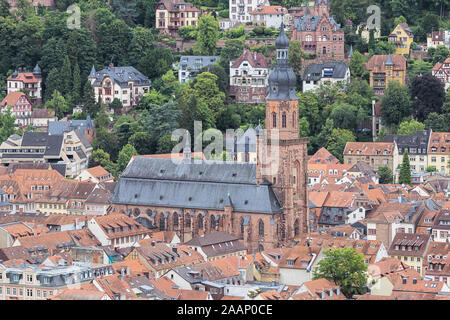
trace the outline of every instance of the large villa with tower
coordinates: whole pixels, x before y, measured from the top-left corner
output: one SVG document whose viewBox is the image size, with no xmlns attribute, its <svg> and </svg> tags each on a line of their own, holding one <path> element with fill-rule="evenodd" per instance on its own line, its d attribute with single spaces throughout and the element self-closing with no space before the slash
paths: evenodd
<svg viewBox="0 0 450 320">
<path fill-rule="evenodd" d="M 110 104 L 114 99 L 118 99 L 122 104 L 124 111 L 127 111 L 134 107 L 138 104 L 141 97 L 150 90 L 151 84 L 151 80 L 133 67 L 132 66 L 120 67 L 115 67 L 112 63 L 108 67 L 96 72 L 94 65 L 92 68 L 88 78 L 88 79 L 93 87 L 96 101 L 97 103 L 101 99 L 103 103 Z"/>
<path fill-rule="evenodd" d="M 175 231 L 183 243 L 196 236 L 218 231 L 224 231 L 241 239 L 251 252 L 280 247 L 305 234 L 308 229 L 308 202 L 306 181 L 307 163 L 307 148 L 308 138 L 299 138 L 298 98 L 295 91 L 296 77 L 288 61 L 289 41 L 282 25 L 280 34 L 276 40 L 277 60 L 268 78 L 269 92 L 266 98 L 266 129 L 256 128 L 258 153 L 256 163 L 192 160 L 190 144 L 184 144 L 184 158 L 175 164 L 172 159 L 141 157 L 134 158 L 122 174 L 111 198 L 112 211 L 129 215 L 145 226 L 157 230 Z M 277 155 L 273 159 L 267 155 Z"/>
</svg>

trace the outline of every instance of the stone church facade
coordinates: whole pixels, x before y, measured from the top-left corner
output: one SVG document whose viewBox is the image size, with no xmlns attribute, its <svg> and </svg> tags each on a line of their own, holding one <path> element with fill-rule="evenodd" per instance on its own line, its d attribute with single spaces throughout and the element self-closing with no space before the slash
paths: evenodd
<svg viewBox="0 0 450 320">
<path fill-rule="evenodd" d="M 295 91 L 296 77 L 288 62 L 289 41 L 282 26 L 280 34 L 276 41 L 277 61 L 269 77 L 269 93 L 266 99 L 266 130 L 257 127 L 257 163 L 205 161 L 191 159 L 189 146 L 185 148 L 185 158 L 176 163 L 171 159 L 136 157 L 128 166 L 121 176 L 111 199 L 113 211 L 129 215 L 146 226 L 158 230 L 176 231 L 182 242 L 188 241 L 195 236 L 216 231 L 224 231 L 241 238 L 250 252 L 254 252 L 278 247 L 288 244 L 295 238 L 307 233 L 308 200 L 307 191 L 307 138 L 299 138 L 298 99 Z"/>
</svg>

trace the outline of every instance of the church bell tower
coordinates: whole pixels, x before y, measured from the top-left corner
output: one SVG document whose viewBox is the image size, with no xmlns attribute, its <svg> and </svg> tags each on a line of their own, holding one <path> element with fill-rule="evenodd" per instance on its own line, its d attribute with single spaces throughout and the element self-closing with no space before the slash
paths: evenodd
<svg viewBox="0 0 450 320">
<path fill-rule="evenodd" d="M 279 238 L 283 243 L 307 233 L 308 198 L 307 193 L 307 148 L 308 138 L 300 138 L 299 132 L 298 99 L 296 92 L 296 76 L 289 64 L 289 40 L 285 33 L 282 23 L 279 35 L 275 42 L 277 59 L 268 79 L 269 85 L 269 92 L 266 98 L 266 118 L 265 123 L 266 131 L 258 136 L 258 143 L 257 178 L 259 182 L 265 179 L 272 183 L 272 187 L 283 207 L 283 211 L 279 224 Z M 271 161 L 267 161 L 269 157 Z"/>
</svg>

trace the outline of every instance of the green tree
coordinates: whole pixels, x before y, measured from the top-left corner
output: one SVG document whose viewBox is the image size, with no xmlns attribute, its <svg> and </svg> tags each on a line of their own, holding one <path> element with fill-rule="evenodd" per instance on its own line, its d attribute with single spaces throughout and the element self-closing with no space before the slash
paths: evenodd
<svg viewBox="0 0 450 320">
<path fill-rule="evenodd" d="M 14 115 L 12 115 L 10 106 L 9 105 L 4 113 L 0 113 L 0 141 L 3 142 L 9 138 L 12 134 L 16 133 L 15 126 L 15 121 L 16 119 Z"/>
<path fill-rule="evenodd" d="M 108 153 L 101 149 L 97 149 L 93 151 L 91 160 L 90 167 L 92 167 L 100 165 L 103 167 L 109 172 L 114 175 L 116 171 L 116 165 L 115 163 L 111 161 L 110 156 Z"/>
<path fill-rule="evenodd" d="M 349 65 L 351 76 L 355 78 L 361 78 L 363 75 L 365 71 L 364 62 L 364 56 L 358 51 L 353 51 L 350 64 Z"/>
<path fill-rule="evenodd" d="M 405 17 L 403 16 L 398 16 L 400 17 L 396 17 L 394 20 L 394 24 L 392 25 L 396 26 L 401 23 L 406 23 L 407 21 Z"/>
<path fill-rule="evenodd" d="M 225 45 L 221 50 L 220 53 L 220 58 L 219 62 L 221 66 L 225 69 L 229 69 L 229 62 L 237 58 L 243 53 L 244 49 L 244 41 L 239 39 L 233 39 L 229 40 L 226 40 Z"/>
<path fill-rule="evenodd" d="M 440 45 L 435 48 L 433 47 L 428 48 L 428 52 L 431 57 L 432 63 L 434 65 L 437 63 L 443 63 L 450 55 L 450 49 L 443 45 Z"/>
<path fill-rule="evenodd" d="M 171 139 L 172 135 L 170 134 L 165 134 L 158 139 L 158 143 L 156 153 L 161 154 L 171 153 L 173 149 L 178 142 L 176 141 L 172 141 Z"/>
<path fill-rule="evenodd" d="M 72 100 L 71 101 L 73 105 L 76 105 L 80 103 L 81 97 L 81 80 L 80 71 L 77 61 L 74 66 L 73 73 L 73 84 L 71 96 Z"/>
<path fill-rule="evenodd" d="M 83 105 L 83 111 L 87 114 L 88 114 L 93 118 L 95 118 L 97 114 L 98 110 L 96 109 L 97 105 L 95 102 L 95 95 L 94 90 L 89 80 L 86 80 L 83 90 L 83 97 L 82 101 Z"/>
<path fill-rule="evenodd" d="M 328 138 L 326 148 L 331 153 L 336 157 L 343 163 L 343 153 L 347 142 L 352 142 L 356 141 L 354 134 L 350 131 L 346 129 L 342 129 L 338 128 L 339 129 L 333 129 L 331 134 Z"/>
<path fill-rule="evenodd" d="M 364 262 L 363 254 L 357 254 L 353 248 L 347 247 L 345 248 L 329 249 L 324 252 L 324 258 L 318 262 L 318 268 L 313 271 L 313 280 L 324 278 L 335 283 L 337 285 L 341 287 L 342 292 L 347 298 L 351 298 L 355 295 L 360 295 L 365 293 L 365 287 L 367 280 L 367 266 Z"/>
<path fill-rule="evenodd" d="M 332 105 L 332 110 L 330 114 L 330 117 L 336 125 L 338 123 L 340 128 L 351 130 L 355 130 L 359 122 L 360 118 L 358 115 L 359 110 L 356 106 L 345 103 L 336 103 Z"/>
<path fill-rule="evenodd" d="M 388 133 L 383 125 L 380 129 L 376 139 L 377 142 L 380 142 L 387 134 L 388 136 Z"/>
<path fill-rule="evenodd" d="M 53 93 L 51 99 L 47 101 L 47 107 L 55 110 L 55 114 L 58 118 L 59 119 L 63 118 L 65 114 L 69 111 L 69 107 L 67 102 L 65 98 L 63 97 L 61 93 L 56 90 L 55 89 Z"/>
<path fill-rule="evenodd" d="M 430 73 L 414 78 L 411 84 L 411 94 L 413 101 L 413 109 L 415 113 L 415 117 L 420 121 L 424 121 L 427 117 L 429 113 L 433 112 L 440 113 L 443 104 L 445 100 L 445 93 L 444 84 Z"/>
<path fill-rule="evenodd" d="M 60 75 L 61 87 L 61 93 L 64 97 L 68 98 L 69 94 L 70 96 L 72 92 L 72 81 L 73 81 L 71 64 L 68 56 L 66 55 L 64 59 L 64 60 Z"/>
<path fill-rule="evenodd" d="M 194 89 L 200 102 L 204 102 L 211 110 L 214 114 L 218 112 L 220 108 L 225 102 L 225 93 L 220 90 L 217 84 L 218 78 L 216 75 L 209 72 L 204 72 L 198 75 L 197 75 L 195 83 L 192 88 Z"/>
<path fill-rule="evenodd" d="M 437 171 L 436 166 L 426 166 L 428 167 L 424 170 L 427 172 L 431 172 L 429 173 L 435 172 Z"/>
<path fill-rule="evenodd" d="M 217 20 L 213 16 L 209 15 L 201 15 L 198 21 L 197 41 L 195 45 L 194 51 L 200 55 L 214 55 L 216 52 L 216 47 L 217 41 L 219 37 L 219 24 Z"/>
<path fill-rule="evenodd" d="M 302 117 L 299 122 L 300 136 L 303 137 L 308 137 L 310 133 L 309 123 L 306 117 Z"/>
<path fill-rule="evenodd" d="M 110 103 L 109 108 L 114 110 L 114 114 L 118 114 L 123 107 L 123 105 L 121 101 L 117 98 L 113 98 L 115 99 Z"/>
<path fill-rule="evenodd" d="M 141 132 L 136 132 L 129 138 L 128 143 L 132 145 L 140 155 L 150 154 L 154 152 L 152 148 L 152 144 L 150 142 L 152 141 L 152 137 L 149 132 L 143 131 L 139 131 Z"/>
<path fill-rule="evenodd" d="M 407 87 L 403 85 L 396 81 L 389 82 L 389 87 L 385 91 L 385 93 L 380 102 L 380 110 L 384 124 L 391 126 L 400 124 L 403 119 L 411 114 L 411 101 L 409 92 Z"/>
<path fill-rule="evenodd" d="M 380 166 L 378 169 L 377 173 L 379 176 L 379 183 L 382 184 L 392 184 L 393 182 L 393 174 L 391 170 L 388 166 Z"/>
<path fill-rule="evenodd" d="M 400 184 L 411 185 L 411 172 L 409 158 L 407 150 L 406 150 L 403 155 L 403 159 L 400 170 L 399 178 L 399 182 Z"/>
<path fill-rule="evenodd" d="M 415 131 L 420 131 L 425 129 L 425 125 L 424 124 L 413 119 L 412 119 L 408 121 L 404 121 L 401 123 L 400 124 L 399 128 L 396 134 L 407 135 L 417 132 Z"/>
<path fill-rule="evenodd" d="M 295 73 L 299 75 L 301 70 L 302 64 L 302 60 L 304 56 L 304 52 L 302 50 L 302 46 L 299 40 L 291 40 L 289 46 L 289 53 L 288 51 L 289 61 L 290 65 Z"/>
<path fill-rule="evenodd" d="M 446 132 L 450 131 L 450 113 L 440 114 L 433 112 L 429 114 L 427 118 L 424 122 L 424 124 L 427 129 L 431 129 L 436 132 Z"/>
<path fill-rule="evenodd" d="M 132 145 L 128 144 L 126 144 L 119 153 L 117 162 L 117 166 L 116 175 L 114 175 L 118 177 L 121 174 L 128 164 L 132 156 L 138 155 L 137 151 L 136 150 Z"/>
</svg>

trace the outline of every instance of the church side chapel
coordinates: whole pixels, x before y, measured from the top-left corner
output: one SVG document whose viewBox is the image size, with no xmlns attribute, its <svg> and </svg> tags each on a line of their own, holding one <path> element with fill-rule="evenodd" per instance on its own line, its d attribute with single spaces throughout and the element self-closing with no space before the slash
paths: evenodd
<svg viewBox="0 0 450 320">
<path fill-rule="evenodd" d="M 307 232 L 308 203 L 306 179 L 307 169 L 307 148 L 308 138 L 299 138 L 298 99 L 295 91 L 296 77 L 288 61 L 289 40 L 282 25 L 276 43 L 277 60 L 269 76 L 269 92 L 266 98 L 266 131 L 260 125 L 257 129 L 257 163 L 238 162 L 200 161 L 191 159 L 189 145 L 184 148 L 185 158 L 177 164 L 171 159 L 136 157 L 121 175 L 111 200 L 113 211 L 129 215 L 145 226 L 161 231 L 166 230 L 176 232 L 182 242 L 186 242 L 196 236 L 217 231 L 225 231 L 241 239 L 251 253 L 287 245 Z M 267 161 L 269 156 L 274 158 L 275 166 L 272 161 Z"/>
</svg>

